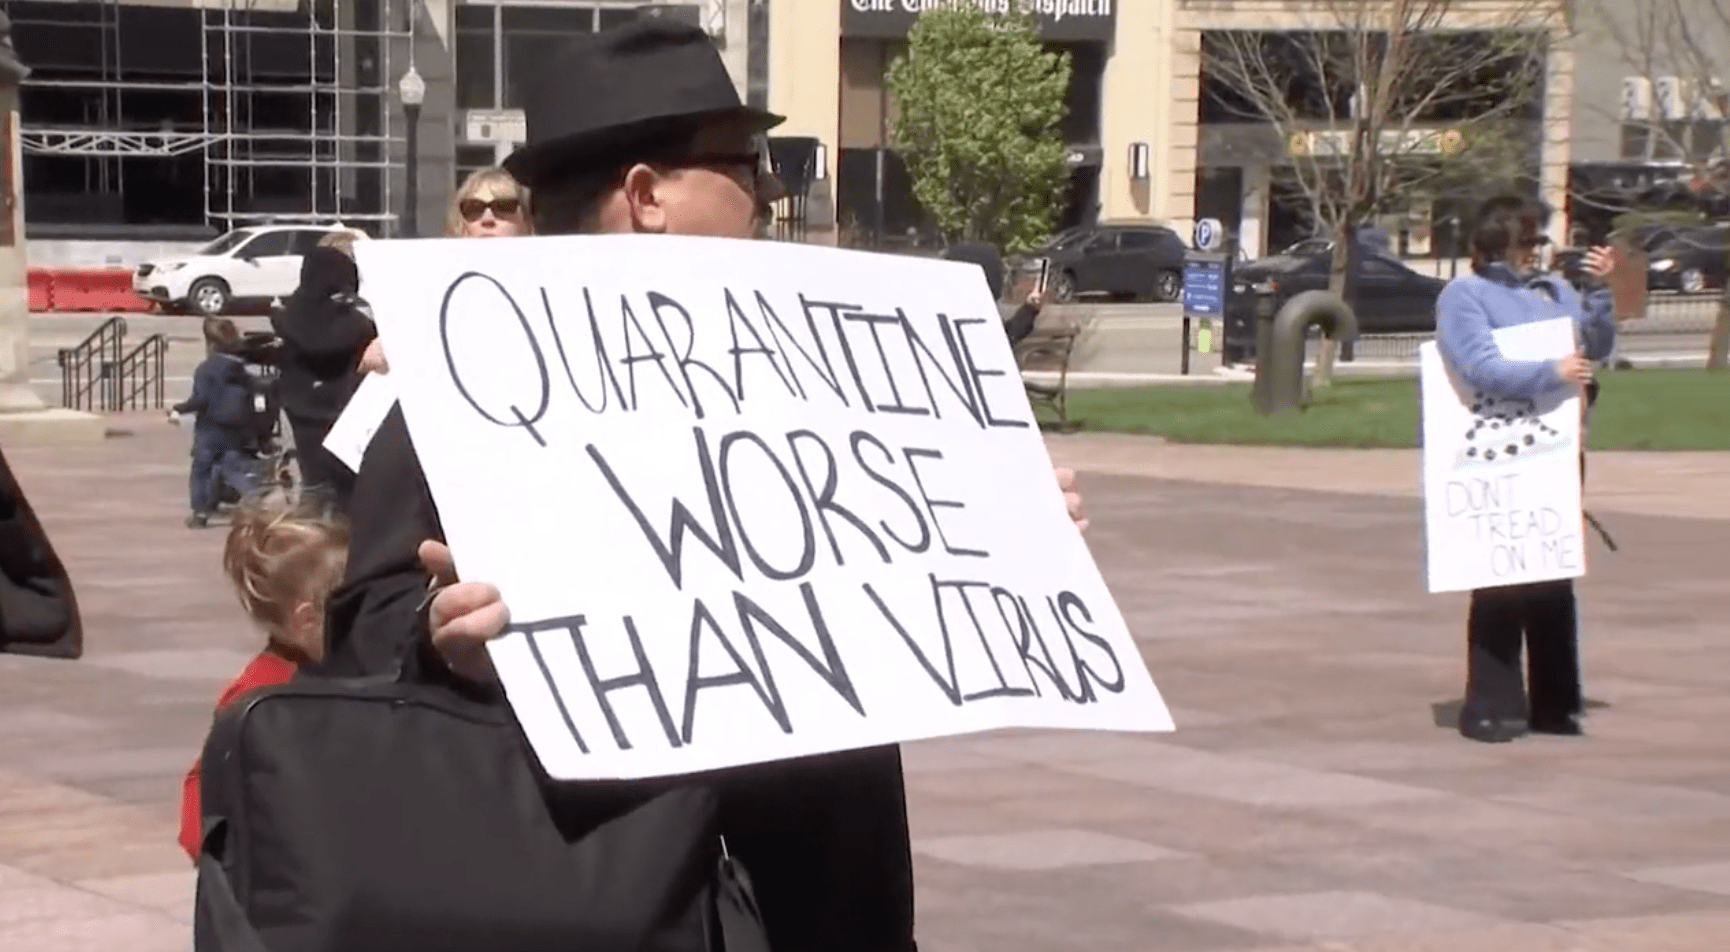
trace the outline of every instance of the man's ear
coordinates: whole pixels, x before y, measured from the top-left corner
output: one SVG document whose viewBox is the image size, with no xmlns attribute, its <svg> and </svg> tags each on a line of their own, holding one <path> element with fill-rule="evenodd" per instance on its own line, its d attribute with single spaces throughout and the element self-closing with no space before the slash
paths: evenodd
<svg viewBox="0 0 1730 952">
<path fill-rule="evenodd" d="M 664 178 L 659 172 L 645 164 L 638 164 L 631 167 L 624 176 L 621 190 L 630 208 L 633 230 L 644 233 L 665 233 L 667 226 L 666 215 L 659 191 Z"/>
</svg>

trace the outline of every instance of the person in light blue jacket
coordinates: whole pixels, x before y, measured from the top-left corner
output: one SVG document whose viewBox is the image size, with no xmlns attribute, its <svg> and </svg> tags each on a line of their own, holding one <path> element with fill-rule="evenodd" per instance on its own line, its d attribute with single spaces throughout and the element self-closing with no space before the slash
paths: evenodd
<svg viewBox="0 0 1730 952">
<path fill-rule="evenodd" d="M 1594 397 L 1593 367 L 1614 350 L 1616 329 L 1608 290 L 1600 288 L 1583 295 L 1558 276 L 1529 274 L 1536 249 L 1543 244 L 1544 207 L 1521 196 L 1491 198 L 1481 208 L 1471 234 L 1473 270 L 1447 284 L 1437 301 L 1437 346 L 1447 366 L 1468 386 L 1496 398 L 1529 399 L 1563 386 L 1578 386 Z M 1583 703 L 1579 674 L 1576 602 L 1571 580 L 1474 590 L 1468 614 L 1467 688 L 1458 726 L 1463 736 L 1483 742 L 1506 742 L 1530 732 L 1578 736 Z M 1555 361 L 1511 360 L 1501 353 L 1492 334 L 1497 329 L 1567 316 L 1577 321 L 1581 351 Z M 1587 253 L 1586 269 L 1600 279 L 1616 266 L 1612 249 L 1599 247 Z M 1527 679 L 1521 673 L 1522 641 L 1527 651 Z"/>
</svg>

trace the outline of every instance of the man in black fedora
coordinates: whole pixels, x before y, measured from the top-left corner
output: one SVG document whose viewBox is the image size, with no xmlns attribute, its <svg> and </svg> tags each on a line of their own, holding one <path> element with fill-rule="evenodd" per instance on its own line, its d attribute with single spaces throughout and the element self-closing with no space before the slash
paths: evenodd
<svg viewBox="0 0 1730 952">
<path fill-rule="evenodd" d="M 505 166 L 530 192 L 536 234 L 649 232 L 719 237 L 752 238 L 768 205 L 781 196 L 781 187 L 767 171 L 763 134 L 782 118 L 742 105 L 713 43 L 700 29 L 658 19 L 648 19 L 573 40 L 546 65 L 546 78 L 526 100 L 527 142 Z M 718 782 L 728 846 L 749 870 L 775 952 L 910 952 L 914 949 L 912 876 L 900 751 L 892 746 L 724 771 Z M 352 536 L 346 584 L 331 600 L 329 674 L 376 674 L 419 663 L 415 643 L 427 635 L 421 611 L 429 570 L 449 562 L 442 544 L 428 545 L 425 563 L 417 556 L 423 541 L 444 539 L 399 408 L 381 425 L 366 453 L 354 487 Z M 492 678 L 476 640 L 445 640 L 451 667 L 476 679 Z M 645 797 L 682 781 L 673 779 L 642 784 Z M 579 794 L 560 798 L 560 809 L 581 809 Z"/>
<path fill-rule="evenodd" d="M 715 48 L 702 30 L 652 18 L 571 40 L 550 62 L 526 104 L 528 142 L 505 166 L 530 192 L 536 234 L 653 233 L 750 239 L 783 189 L 768 171 L 763 134 L 782 118 L 742 104 Z M 751 874 L 774 952 L 913 952 L 912 872 L 900 749 L 888 746 L 738 768 L 704 779 L 718 786 L 727 845 Z M 330 604 L 327 674 L 376 674 L 424 664 L 429 633 L 442 662 L 464 678 L 493 680 L 483 644 L 503 631 L 509 615 L 492 585 L 456 582 L 438 518 L 399 408 L 383 422 L 367 451 L 356 481 L 347 579 Z M 671 778 L 642 783 L 644 797 L 685 781 Z M 560 799 L 560 809 L 582 809 L 581 784 Z M 427 604 L 428 575 L 447 586 Z M 1079 498 L 1070 492 L 1068 502 L 1079 523 Z"/>
</svg>

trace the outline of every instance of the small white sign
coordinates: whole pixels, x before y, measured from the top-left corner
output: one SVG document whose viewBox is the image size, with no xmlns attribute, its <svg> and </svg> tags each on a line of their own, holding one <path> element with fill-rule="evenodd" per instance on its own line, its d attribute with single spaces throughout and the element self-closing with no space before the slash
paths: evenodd
<svg viewBox="0 0 1730 952">
<path fill-rule="evenodd" d="M 472 142 L 485 142 L 519 144 L 526 141 L 526 121 L 524 111 L 519 109 L 481 110 L 473 109 L 465 112 L 465 140 Z"/>
<path fill-rule="evenodd" d="M 324 445 L 328 451 L 353 472 L 358 472 L 365 452 L 377 430 L 397 401 L 396 393 L 387 375 L 374 372 L 365 375 L 339 417 L 326 434 Z"/>
<path fill-rule="evenodd" d="M 1466 386 L 1450 373 L 1433 341 L 1420 348 L 1428 586 L 1430 592 L 1448 592 L 1579 577 L 1586 573 L 1580 458 L 1582 423 L 1579 390 L 1562 386 L 1534 400 L 1499 399 Z M 1496 344 L 1509 360 L 1555 360 L 1575 351 L 1575 324 L 1570 317 L 1496 330 Z"/>
<path fill-rule="evenodd" d="M 463 578 L 495 582 L 511 610 L 513 634 L 493 643 L 492 655 L 516 714 L 547 772 L 562 779 L 671 775 L 1009 726 L 1168 731 L 1172 720 L 1064 502 L 982 271 L 968 264 L 783 243 L 640 235 L 531 238 L 508 242 L 375 241 L 356 248 L 409 430 Z"/>
</svg>

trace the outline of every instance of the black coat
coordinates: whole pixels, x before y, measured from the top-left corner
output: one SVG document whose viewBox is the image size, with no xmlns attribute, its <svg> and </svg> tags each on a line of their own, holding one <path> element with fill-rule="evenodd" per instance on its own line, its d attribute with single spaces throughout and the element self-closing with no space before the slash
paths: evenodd
<svg viewBox="0 0 1730 952">
<path fill-rule="evenodd" d="M 732 769 L 701 776 L 598 784 L 556 784 L 548 797 L 563 830 L 588 830 L 673 786 L 698 782 L 714 784 L 720 796 L 723 834 L 753 879 L 773 949 L 836 952 L 914 952 L 912 867 L 900 748 L 886 746 Z M 437 514 L 399 406 L 384 419 L 367 450 L 354 488 L 348 568 L 343 586 L 331 599 L 326 673 L 345 677 L 403 670 L 428 681 L 445 676 L 428 650 L 424 603 L 428 579 L 418 566 L 416 551 L 422 540 L 444 538 Z"/>
<path fill-rule="evenodd" d="M 0 651 L 44 657 L 75 659 L 82 655 L 82 628 L 75 596 L 67 573 L 4 458 L 0 454 Z"/>
<path fill-rule="evenodd" d="M 358 363 L 366 347 L 376 336 L 376 328 L 358 298 L 359 275 L 353 260 L 331 248 L 316 248 L 303 259 L 300 284 L 281 313 L 271 319 L 282 345 L 277 360 L 282 407 L 292 429 L 305 483 L 322 486 L 334 496 L 339 508 L 346 509 L 354 476 L 323 447 L 323 439 L 346 406 L 359 381 Z"/>
</svg>

